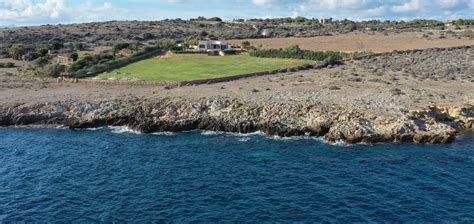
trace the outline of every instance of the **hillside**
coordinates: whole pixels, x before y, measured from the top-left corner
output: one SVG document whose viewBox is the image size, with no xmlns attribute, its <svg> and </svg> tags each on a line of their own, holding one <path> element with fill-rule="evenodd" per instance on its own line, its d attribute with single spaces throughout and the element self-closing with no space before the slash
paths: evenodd
<svg viewBox="0 0 474 224">
<path fill-rule="evenodd" d="M 72 43 L 77 42 L 83 43 L 90 47 L 103 46 L 111 46 L 115 43 L 136 41 L 145 42 L 151 42 L 162 39 L 180 40 L 189 36 L 198 36 L 211 39 L 232 39 L 290 37 L 308 37 L 329 35 L 359 31 L 379 31 L 396 32 L 417 30 L 428 27 L 439 29 L 443 27 L 443 23 L 435 21 L 426 20 L 407 22 L 383 22 L 377 21 L 355 22 L 347 20 L 335 21 L 330 24 L 321 24 L 315 19 L 305 19 L 297 20 L 286 18 L 287 19 L 259 20 L 239 20 L 223 22 L 217 21 L 181 20 L 181 19 L 157 21 L 116 21 L 61 25 L 50 25 L 9 28 L 0 28 L 0 49 L 4 49 L 14 44 L 22 44 L 27 47 L 36 48 L 46 42 Z"/>
</svg>

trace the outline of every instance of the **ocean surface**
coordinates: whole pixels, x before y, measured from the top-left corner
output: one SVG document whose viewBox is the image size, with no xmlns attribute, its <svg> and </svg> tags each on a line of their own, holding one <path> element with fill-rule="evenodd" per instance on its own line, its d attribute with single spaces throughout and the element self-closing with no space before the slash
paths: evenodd
<svg viewBox="0 0 474 224">
<path fill-rule="evenodd" d="M 415 223 L 474 222 L 474 134 L 463 135 L 452 145 L 421 145 L 399 144 L 373 145 L 328 145 L 317 139 L 307 138 L 272 138 L 256 134 L 248 135 L 208 132 L 137 134 L 122 128 L 106 128 L 76 131 L 65 129 L 34 128 L 30 129 L 4 128 L 0 130 L 0 222 L 161 222 L 300 222 L 406 222 Z"/>
</svg>

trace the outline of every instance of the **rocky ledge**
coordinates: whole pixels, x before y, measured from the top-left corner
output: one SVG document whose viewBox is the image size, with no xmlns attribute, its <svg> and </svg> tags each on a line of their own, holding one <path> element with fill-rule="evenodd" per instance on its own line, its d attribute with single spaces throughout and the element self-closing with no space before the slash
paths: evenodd
<svg viewBox="0 0 474 224">
<path fill-rule="evenodd" d="M 472 130 L 474 126 L 474 106 L 468 105 L 461 107 L 443 107 L 431 106 L 421 111 L 406 111 L 402 117 L 384 117 L 376 116 L 368 112 L 362 112 L 336 106 L 315 105 L 310 103 L 281 104 L 277 103 L 256 104 L 225 98 L 204 98 L 196 100 L 164 98 L 160 99 L 146 99 L 130 97 L 125 99 L 105 100 L 97 102 L 81 102 L 65 101 L 46 103 L 7 105 L 0 105 L 0 126 L 29 125 L 64 125 L 74 129 L 98 127 L 107 125 L 116 126 L 127 126 L 134 130 L 146 133 L 166 131 L 176 132 L 196 129 L 216 131 L 237 132 L 245 133 L 259 131 L 268 135 L 289 136 L 305 135 L 322 136 L 329 142 L 340 141 L 347 143 L 373 143 L 399 141 L 404 142 L 442 144 L 454 141 L 456 133 L 463 130 Z"/>
</svg>

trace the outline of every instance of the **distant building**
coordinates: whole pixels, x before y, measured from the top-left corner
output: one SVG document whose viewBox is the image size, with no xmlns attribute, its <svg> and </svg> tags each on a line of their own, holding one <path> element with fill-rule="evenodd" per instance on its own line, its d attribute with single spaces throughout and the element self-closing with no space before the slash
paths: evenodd
<svg viewBox="0 0 474 224">
<path fill-rule="evenodd" d="M 198 47 L 197 50 L 202 51 L 222 51 L 230 48 L 230 43 L 229 45 L 226 41 L 222 41 L 222 40 L 220 41 L 199 41 Z"/>
<path fill-rule="evenodd" d="M 193 48 L 197 51 L 204 51 L 208 52 L 208 55 L 211 56 L 223 56 L 225 55 L 224 51 L 231 48 L 231 45 L 226 42 L 227 41 L 220 40 L 218 41 L 199 41 L 199 43 L 196 48 Z"/>
<path fill-rule="evenodd" d="M 324 19 L 319 19 L 319 23 L 324 24 L 331 24 L 333 20 L 332 18 L 326 19 L 322 18 Z"/>
<path fill-rule="evenodd" d="M 272 33 L 271 31 L 267 29 L 263 29 L 261 33 L 262 36 L 265 37 L 269 37 L 273 34 Z"/>
<path fill-rule="evenodd" d="M 54 60 L 57 64 L 64 65 L 69 65 L 73 63 L 74 62 L 73 59 L 66 55 L 58 55 L 58 56 L 54 58 Z"/>
<path fill-rule="evenodd" d="M 457 22 L 456 20 L 448 20 L 447 25 L 450 26 L 455 26 Z"/>
</svg>

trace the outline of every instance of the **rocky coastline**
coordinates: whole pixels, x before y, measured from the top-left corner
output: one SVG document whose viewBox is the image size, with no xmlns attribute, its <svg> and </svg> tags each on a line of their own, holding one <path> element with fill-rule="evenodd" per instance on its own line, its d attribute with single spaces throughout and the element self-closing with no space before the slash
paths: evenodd
<svg viewBox="0 0 474 224">
<path fill-rule="evenodd" d="M 260 131 L 268 135 L 285 137 L 306 135 L 322 137 L 328 142 L 342 141 L 346 143 L 370 143 L 397 142 L 443 144 L 453 142 L 457 133 L 464 130 L 474 130 L 474 106 L 456 107 L 440 107 L 432 106 L 423 110 L 410 112 L 401 117 L 384 117 L 376 116 L 368 112 L 361 112 L 341 107 L 317 105 L 309 103 L 289 104 L 269 103 L 258 105 L 233 99 L 221 98 L 203 98 L 198 100 L 174 99 L 169 98 L 157 99 L 143 99 L 130 97 L 126 99 L 107 100 L 96 102 L 84 102 L 61 101 L 49 103 L 31 104 L 4 105 L 0 107 L 0 126 L 29 125 L 63 125 L 73 129 L 101 127 L 106 125 L 115 126 L 126 126 L 133 130 L 145 133 L 160 132 L 178 132 L 198 129 L 203 130 L 247 133 Z"/>
<path fill-rule="evenodd" d="M 453 142 L 459 132 L 474 129 L 474 70 L 472 46 L 395 52 L 370 56 L 347 61 L 340 65 L 323 67 L 261 76 L 254 76 L 226 82 L 185 85 L 173 88 L 167 86 L 143 83 L 110 83 L 96 82 L 60 83 L 50 80 L 40 80 L 16 76 L 0 75 L 0 126 L 33 125 L 60 125 L 75 129 L 108 126 L 126 126 L 133 130 L 145 133 L 158 132 L 175 132 L 193 130 L 203 130 L 246 133 L 260 131 L 266 135 L 287 137 L 306 135 L 322 137 L 328 142 L 363 143 L 403 142 L 441 144 Z"/>
</svg>

